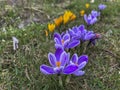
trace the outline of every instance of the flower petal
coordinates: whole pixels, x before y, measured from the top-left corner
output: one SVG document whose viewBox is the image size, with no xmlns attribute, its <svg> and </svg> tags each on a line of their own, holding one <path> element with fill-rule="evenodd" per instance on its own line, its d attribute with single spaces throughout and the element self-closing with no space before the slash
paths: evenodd
<svg viewBox="0 0 120 90">
<path fill-rule="evenodd" d="M 60 56 L 60 58 L 61 66 L 65 66 L 68 61 L 67 59 L 68 59 L 67 53 L 64 51 Z"/>
<path fill-rule="evenodd" d="M 63 46 L 59 44 L 55 44 L 55 48 L 57 49 L 58 48 L 64 49 L 64 47 Z"/>
<path fill-rule="evenodd" d="M 76 64 L 78 62 L 78 58 L 77 54 L 74 54 L 71 59 L 74 64 Z"/>
<path fill-rule="evenodd" d="M 93 38 L 95 35 L 96 34 L 86 34 L 85 36 L 85 40 L 89 40 Z"/>
<path fill-rule="evenodd" d="M 68 65 L 68 66 L 64 68 L 63 73 L 66 74 L 71 74 L 77 70 L 79 68 L 75 65 L 71 64 L 72 65 Z"/>
<path fill-rule="evenodd" d="M 88 62 L 88 56 L 87 55 L 83 55 L 79 57 L 78 60 L 78 64 L 79 66 L 82 62 L 86 61 L 84 62 Z"/>
<path fill-rule="evenodd" d="M 84 18 L 85 22 L 88 24 L 88 17 L 85 13 Z"/>
<path fill-rule="evenodd" d="M 59 48 L 57 48 L 55 52 L 55 56 L 57 61 L 60 60 L 60 55 L 62 54 L 63 50 L 61 47 Z"/>
<path fill-rule="evenodd" d="M 51 74 L 55 74 L 55 73 L 52 67 L 45 65 L 41 65 L 40 68 L 40 70 L 42 73 L 47 75 L 48 73 L 48 75 Z"/>
<path fill-rule="evenodd" d="M 54 38 L 60 39 L 58 40 L 61 41 L 61 35 L 58 33 L 54 33 Z"/>
<path fill-rule="evenodd" d="M 63 68 L 65 67 L 61 66 L 59 67 L 55 67 L 54 69 L 55 73 L 59 74 L 62 73 Z"/>
<path fill-rule="evenodd" d="M 79 76 L 81 76 L 85 74 L 85 72 L 81 70 L 74 72 L 74 75 Z"/>
<path fill-rule="evenodd" d="M 95 16 L 90 22 L 91 25 L 95 23 L 96 23 L 97 19 Z"/>
<path fill-rule="evenodd" d="M 49 62 L 54 68 L 56 65 L 56 58 L 54 54 L 50 53 L 48 55 Z"/>
<path fill-rule="evenodd" d="M 83 32 L 85 28 L 85 26 L 83 25 L 81 25 L 78 27 L 81 32 Z"/>
<path fill-rule="evenodd" d="M 65 34 L 63 37 L 63 39 L 64 41 L 69 40 L 70 40 L 70 35 L 69 34 Z"/>
<path fill-rule="evenodd" d="M 78 40 L 74 40 L 72 41 L 68 44 L 67 48 L 73 48 L 79 45 L 80 43 L 80 41 Z"/>
<path fill-rule="evenodd" d="M 59 44 L 62 45 L 61 40 L 57 39 L 59 38 L 54 38 L 54 40 L 55 44 Z"/>
<path fill-rule="evenodd" d="M 79 67 L 78 70 L 82 69 L 83 68 L 84 68 L 87 63 L 86 61 L 82 62 L 78 67 Z"/>
</svg>

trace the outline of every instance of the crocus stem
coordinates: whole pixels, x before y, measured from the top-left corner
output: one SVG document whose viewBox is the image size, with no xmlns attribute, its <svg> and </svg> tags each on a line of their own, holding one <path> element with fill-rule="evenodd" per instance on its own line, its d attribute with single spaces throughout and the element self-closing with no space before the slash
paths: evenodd
<svg viewBox="0 0 120 90">
<path fill-rule="evenodd" d="M 59 84 L 62 88 L 63 84 L 62 79 L 60 75 L 58 76 L 59 78 Z"/>
<path fill-rule="evenodd" d="M 70 75 L 66 77 L 66 83 L 69 83 L 70 81 L 71 75 Z"/>
<path fill-rule="evenodd" d="M 85 45 L 83 52 L 84 55 L 86 51 L 86 49 L 87 47 Z"/>
</svg>

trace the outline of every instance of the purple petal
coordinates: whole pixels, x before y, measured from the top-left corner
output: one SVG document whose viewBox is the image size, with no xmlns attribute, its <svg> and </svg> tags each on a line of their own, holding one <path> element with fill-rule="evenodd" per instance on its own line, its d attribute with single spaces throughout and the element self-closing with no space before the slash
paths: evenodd
<svg viewBox="0 0 120 90">
<path fill-rule="evenodd" d="M 85 13 L 84 18 L 85 22 L 88 23 L 88 19 L 86 14 Z"/>
<path fill-rule="evenodd" d="M 85 72 L 81 70 L 74 72 L 74 75 L 79 76 L 81 76 L 85 74 Z"/>
<path fill-rule="evenodd" d="M 95 23 L 96 23 L 97 19 L 96 17 L 94 18 L 90 21 L 90 23 L 91 25 Z"/>
<path fill-rule="evenodd" d="M 69 32 L 70 35 L 73 36 L 75 34 L 73 30 L 70 29 Z"/>
<path fill-rule="evenodd" d="M 54 33 L 54 38 L 59 38 L 57 39 L 61 40 L 61 35 L 58 33 Z"/>
<path fill-rule="evenodd" d="M 65 34 L 63 37 L 63 39 L 64 41 L 69 40 L 70 40 L 70 35 L 69 34 Z"/>
<path fill-rule="evenodd" d="M 55 52 L 55 56 L 57 61 L 61 60 L 60 59 L 60 55 L 62 54 L 63 50 L 61 47 L 59 48 L 57 48 Z"/>
<path fill-rule="evenodd" d="M 52 67 L 45 65 L 41 65 L 40 68 L 40 70 L 42 73 L 47 75 L 48 73 L 48 75 L 51 74 L 55 74 L 55 73 Z"/>
<path fill-rule="evenodd" d="M 54 68 L 56 65 L 56 58 L 54 54 L 50 53 L 48 55 L 49 62 Z"/>
<path fill-rule="evenodd" d="M 60 42 L 62 41 L 57 38 L 54 38 L 54 42 L 57 44 L 63 44 Z"/>
<path fill-rule="evenodd" d="M 62 71 L 64 67 L 60 66 L 62 67 L 55 67 L 54 69 L 55 73 L 60 74 Z"/>
<path fill-rule="evenodd" d="M 84 25 L 80 25 L 79 28 L 79 30 L 83 32 L 85 28 L 85 26 Z"/>
<path fill-rule="evenodd" d="M 65 51 L 61 54 L 60 58 L 61 66 L 65 66 L 68 61 L 68 57 L 66 52 Z"/>
<path fill-rule="evenodd" d="M 90 35 L 86 34 L 84 39 L 87 40 L 93 39 L 92 38 L 96 35 L 94 34 L 88 34 Z"/>
<path fill-rule="evenodd" d="M 55 48 L 58 49 L 59 48 L 64 49 L 64 47 L 63 46 L 59 44 L 55 44 Z"/>
<path fill-rule="evenodd" d="M 87 55 L 83 55 L 79 57 L 78 60 L 78 65 L 79 65 L 83 62 L 88 62 L 88 56 Z"/>
<path fill-rule="evenodd" d="M 67 56 L 67 65 L 69 63 L 70 57 L 70 53 L 68 53 Z"/>
<path fill-rule="evenodd" d="M 83 62 L 78 66 L 79 68 L 78 67 L 79 70 L 83 68 L 84 68 L 87 63 L 85 60 L 84 62 Z"/>
<path fill-rule="evenodd" d="M 68 66 L 64 68 L 63 73 L 66 74 L 71 74 L 77 70 L 79 68 L 75 65 L 71 65 L 73 64 L 69 65 Z"/>
<path fill-rule="evenodd" d="M 67 48 L 73 48 L 79 45 L 80 43 L 80 41 L 78 40 L 74 40 L 72 41 L 68 44 Z"/>
<path fill-rule="evenodd" d="M 78 60 L 78 58 L 77 54 L 74 54 L 71 59 L 74 64 L 77 64 Z"/>
</svg>

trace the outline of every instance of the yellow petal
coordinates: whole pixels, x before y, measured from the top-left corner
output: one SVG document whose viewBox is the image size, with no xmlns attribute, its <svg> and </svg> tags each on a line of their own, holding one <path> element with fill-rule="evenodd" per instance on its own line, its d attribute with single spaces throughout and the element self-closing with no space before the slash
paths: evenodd
<svg viewBox="0 0 120 90">
<path fill-rule="evenodd" d="M 88 4 L 87 2 L 85 5 L 86 8 L 89 8 L 90 6 L 89 2 Z"/>
</svg>

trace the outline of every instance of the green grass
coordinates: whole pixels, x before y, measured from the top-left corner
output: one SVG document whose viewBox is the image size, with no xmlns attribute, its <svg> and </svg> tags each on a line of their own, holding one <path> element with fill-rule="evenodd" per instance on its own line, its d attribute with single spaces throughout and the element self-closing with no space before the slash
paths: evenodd
<svg viewBox="0 0 120 90">
<path fill-rule="evenodd" d="M 63 88 L 59 87 L 58 82 L 58 78 L 56 75 L 52 76 L 43 75 L 39 70 L 39 66 L 44 63 L 44 64 L 48 64 L 48 60 L 47 55 L 50 52 L 54 52 L 54 44 L 53 40 L 45 37 L 45 35 L 44 30 L 47 29 L 47 23 L 52 21 L 55 18 L 61 14 L 66 10 L 68 9 L 72 11 L 79 16 L 79 11 L 84 8 L 85 3 L 89 0 L 82 1 L 84 0 L 74 0 L 69 4 L 63 7 L 62 8 L 58 6 L 60 3 L 55 4 L 56 2 L 52 0 L 53 1 L 47 1 L 45 0 L 44 4 L 42 4 L 42 8 L 43 14 L 50 16 L 44 24 L 35 23 L 31 23 L 28 27 L 27 25 L 24 29 L 18 29 L 17 26 L 20 21 L 22 21 L 21 19 L 17 19 L 17 16 L 19 16 L 22 10 L 18 8 L 15 9 L 17 13 L 11 12 L 13 13 L 8 13 L 1 17 L 1 20 L 4 20 L 5 22 L 0 29 L 0 44 L 1 42 L 0 49 L 0 89 L 7 90 L 119 90 L 120 88 L 120 45 L 120 19 L 119 21 L 120 15 L 120 2 L 113 2 L 115 3 L 108 2 L 104 2 L 102 3 L 107 4 L 107 8 L 103 11 L 103 15 L 102 20 L 97 22 L 94 26 L 91 27 L 92 30 L 96 32 L 101 33 L 102 37 L 97 43 L 98 44 L 94 47 L 89 47 L 89 48 L 86 52 L 89 57 L 89 62 L 85 68 L 85 72 L 86 72 L 84 76 L 78 77 L 72 76 L 70 83 L 66 84 L 65 83 Z M 16 36 L 19 40 L 19 48 L 17 51 L 13 51 L 12 42 L 12 36 Z M 75 25 L 79 25 L 83 23 L 83 21 L 81 17 L 77 17 L 79 18 L 75 22 L 71 22 L 64 28 L 67 29 Z M 97 2 L 97 0 L 95 3 L 91 4 L 90 8 L 88 12 L 93 9 L 97 9 L 98 4 L 102 1 Z M 5 33 L 2 31 L 4 26 L 7 32 Z M 16 21 L 11 24 L 11 19 L 15 20 Z M 67 3 L 66 1 L 63 3 Z M 65 76 L 62 77 L 65 78 Z M 51 4 L 54 3 L 53 5 Z"/>
</svg>

